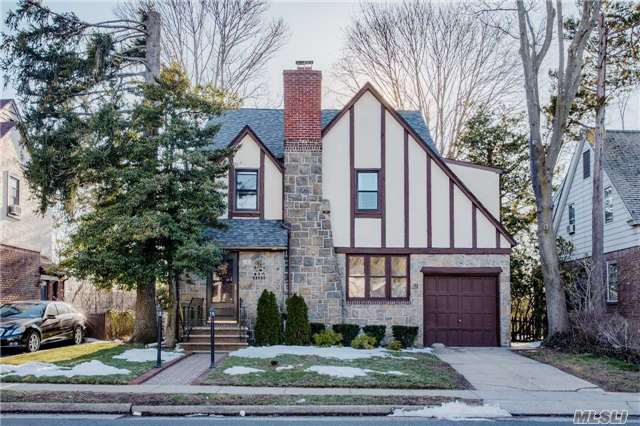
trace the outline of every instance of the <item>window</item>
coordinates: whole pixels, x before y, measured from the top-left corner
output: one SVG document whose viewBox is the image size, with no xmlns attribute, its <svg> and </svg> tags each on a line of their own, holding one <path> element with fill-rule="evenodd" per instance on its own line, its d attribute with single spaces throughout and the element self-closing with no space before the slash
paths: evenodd
<svg viewBox="0 0 640 426">
<path fill-rule="evenodd" d="M 235 209 L 241 211 L 254 211 L 258 210 L 258 170 L 237 170 L 235 176 L 235 189 L 236 193 L 235 202 Z"/>
<path fill-rule="evenodd" d="M 607 265 L 607 303 L 617 303 L 618 301 L 619 270 L 616 262 L 608 262 Z"/>
<path fill-rule="evenodd" d="M 366 170 L 368 171 L 357 171 L 357 210 L 362 211 L 378 211 L 379 209 L 378 197 L 379 193 L 378 171 Z"/>
<path fill-rule="evenodd" d="M 348 279 L 347 298 L 351 300 L 409 300 L 409 266 L 408 256 L 362 255 L 350 255 L 347 260 L 348 264 Z"/>
<path fill-rule="evenodd" d="M 20 181 L 17 177 L 9 176 L 9 197 L 8 201 L 9 205 L 20 206 Z"/>
<path fill-rule="evenodd" d="M 584 152 L 583 151 L 582 157 L 583 175 L 583 179 L 590 177 L 590 151 L 588 150 Z"/>
<path fill-rule="evenodd" d="M 575 233 L 575 204 L 573 203 L 568 205 L 568 222 L 567 231 L 570 235 Z"/>
<path fill-rule="evenodd" d="M 612 222 L 614 213 L 613 210 L 613 198 L 612 187 L 610 186 L 604 189 L 604 214 L 605 222 L 608 223 Z"/>
</svg>

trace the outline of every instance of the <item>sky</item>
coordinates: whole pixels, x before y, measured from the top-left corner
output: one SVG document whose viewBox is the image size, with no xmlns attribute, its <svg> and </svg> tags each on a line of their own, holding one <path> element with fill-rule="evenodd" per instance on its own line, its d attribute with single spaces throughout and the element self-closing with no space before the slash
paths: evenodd
<svg viewBox="0 0 640 426">
<path fill-rule="evenodd" d="M 264 75 L 269 92 L 262 98 L 252 102 L 246 106 L 271 107 L 282 107 L 282 70 L 294 68 L 296 59 L 313 60 L 315 69 L 323 70 L 323 108 L 340 108 L 343 100 L 336 97 L 331 88 L 337 86 L 331 75 L 332 66 L 338 59 L 345 40 L 344 31 L 353 17 L 357 15 L 359 8 L 359 0 L 326 0 L 321 2 L 304 0 L 289 1 L 275 0 L 270 2 L 268 12 L 269 18 L 283 18 L 289 29 L 289 37 L 287 43 L 275 56 L 265 70 Z M 47 3 L 56 11 L 74 11 L 82 20 L 97 21 L 112 17 L 117 0 L 48 0 Z M 640 129 L 640 96 L 637 92 L 632 99 L 625 120 L 626 128 Z M 620 128 L 620 120 L 616 110 L 613 106 L 608 112 L 606 124 L 612 128 Z M 15 0 L 0 0 L 2 19 L 10 9 L 15 8 Z M 12 97 L 15 91 L 10 87 L 6 88 L 2 87 L 2 98 Z M 546 93 L 544 78 L 546 71 L 541 74 L 541 92 Z M 565 15 L 576 7 L 572 4 L 567 4 Z M 554 57 L 554 52 L 550 50 L 549 57 Z M 522 108 L 526 108 L 523 101 Z"/>
</svg>

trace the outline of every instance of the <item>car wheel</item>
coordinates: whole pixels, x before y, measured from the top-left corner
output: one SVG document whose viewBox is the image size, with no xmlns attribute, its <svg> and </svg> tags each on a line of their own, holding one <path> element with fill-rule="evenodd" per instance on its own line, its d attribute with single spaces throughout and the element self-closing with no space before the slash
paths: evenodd
<svg viewBox="0 0 640 426">
<path fill-rule="evenodd" d="M 36 352 L 38 351 L 40 347 L 41 341 L 40 337 L 38 333 L 34 331 L 30 331 L 27 336 L 26 341 L 26 348 L 28 352 Z"/>
<path fill-rule="evenodd" d="M 74 329 L 74 343 L 76 344 L 80 344 L 82 343 L 84 338 L 83 333 L 82 327 L 78 326 Z"/>
</svg>

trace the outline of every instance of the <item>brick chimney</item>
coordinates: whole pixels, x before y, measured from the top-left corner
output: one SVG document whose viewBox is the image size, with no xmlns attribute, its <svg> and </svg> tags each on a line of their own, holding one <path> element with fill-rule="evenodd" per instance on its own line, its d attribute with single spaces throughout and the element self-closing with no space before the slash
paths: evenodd
<svg viewBox="0 0 640 426">
<path fill-rule="evenodd" d="M 297 69 L 293 70 L 287 70 L 283 71 L 284 83 L 284 133 L 285 145 L 290 144 L 308 143 L 315 144 L 320 143 L 321 133 L 321 71 L 312 69 L 313 61 L 296 61 Z"/>
</svg>

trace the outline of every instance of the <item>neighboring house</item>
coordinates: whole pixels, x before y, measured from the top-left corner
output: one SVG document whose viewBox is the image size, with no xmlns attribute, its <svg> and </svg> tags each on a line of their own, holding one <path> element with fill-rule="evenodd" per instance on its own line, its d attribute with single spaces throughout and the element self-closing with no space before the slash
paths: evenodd
<svg viewBox="0 0 640 426">
<path fill-rule="evenodd" d="M 640 131 L 607 130 L 603 162 L 603 181 L 604 249 L 606 262 L 607 300 L 610 311 L 616 311 L 629 319 L 640 323 Z M 573 244 L 571 262 L 591 257 L 592 241 L 592 189 L 593 161 L 592 138 L 590 133 L 586 139 L 579 142 L 571 160 L 568 172 L 556 197 L 556 204 L 554 212 L 554 225 L 557 235 Z"/>
<path fill-rule="evenodd" d="M 209 229 L 209 236 L 227 251 L 227 261 L 207 280 L 190 279 L 183 281 L 179 289 L 182 306 L 204 301 L 199 317 L 213 303 L 218 318 L 247 320 L 254 326 L 258 299 L 264 288 L 275 292 L 282 310 L 286 297 L 295 293 L 305 297 L 311 322 L 373 324 L 394 325 L 419 326 L 418 345 L 439 342 L 456 346 L 493 346 L 510 344 L 510 249 L 515 243 L 500 222 L 499 170 L 441 158 L 419 111 L 395 111 L 370 84 L 365 85 L 341 110 L 321 110 L 321 73 L 302 61 L 296 70 L 284 70 L 284 109 L 241 109 L 229 111 L 212 121 L 221 126 L 214 140 L 214 147 L 238 146 L 229 176 L 227 230 Z"/>
<path fill-rule="evenodd" d="M 0 303 L 22 300 L 44 299 L 49 300 L 64 300 L 64 284 L 61 275 L 50 272 L 52 252 L 52 221 L 49 215 L 42 216 L 36 212 L 38 203 L 32 198 L 29 186 L 23 174 L 22 167 L 27 158 L 26 150 L 21 144 L 21 136 L 16 124 L 19 118 L 19 113 L 14 100 L 0 100 Z"/>
</svg>

